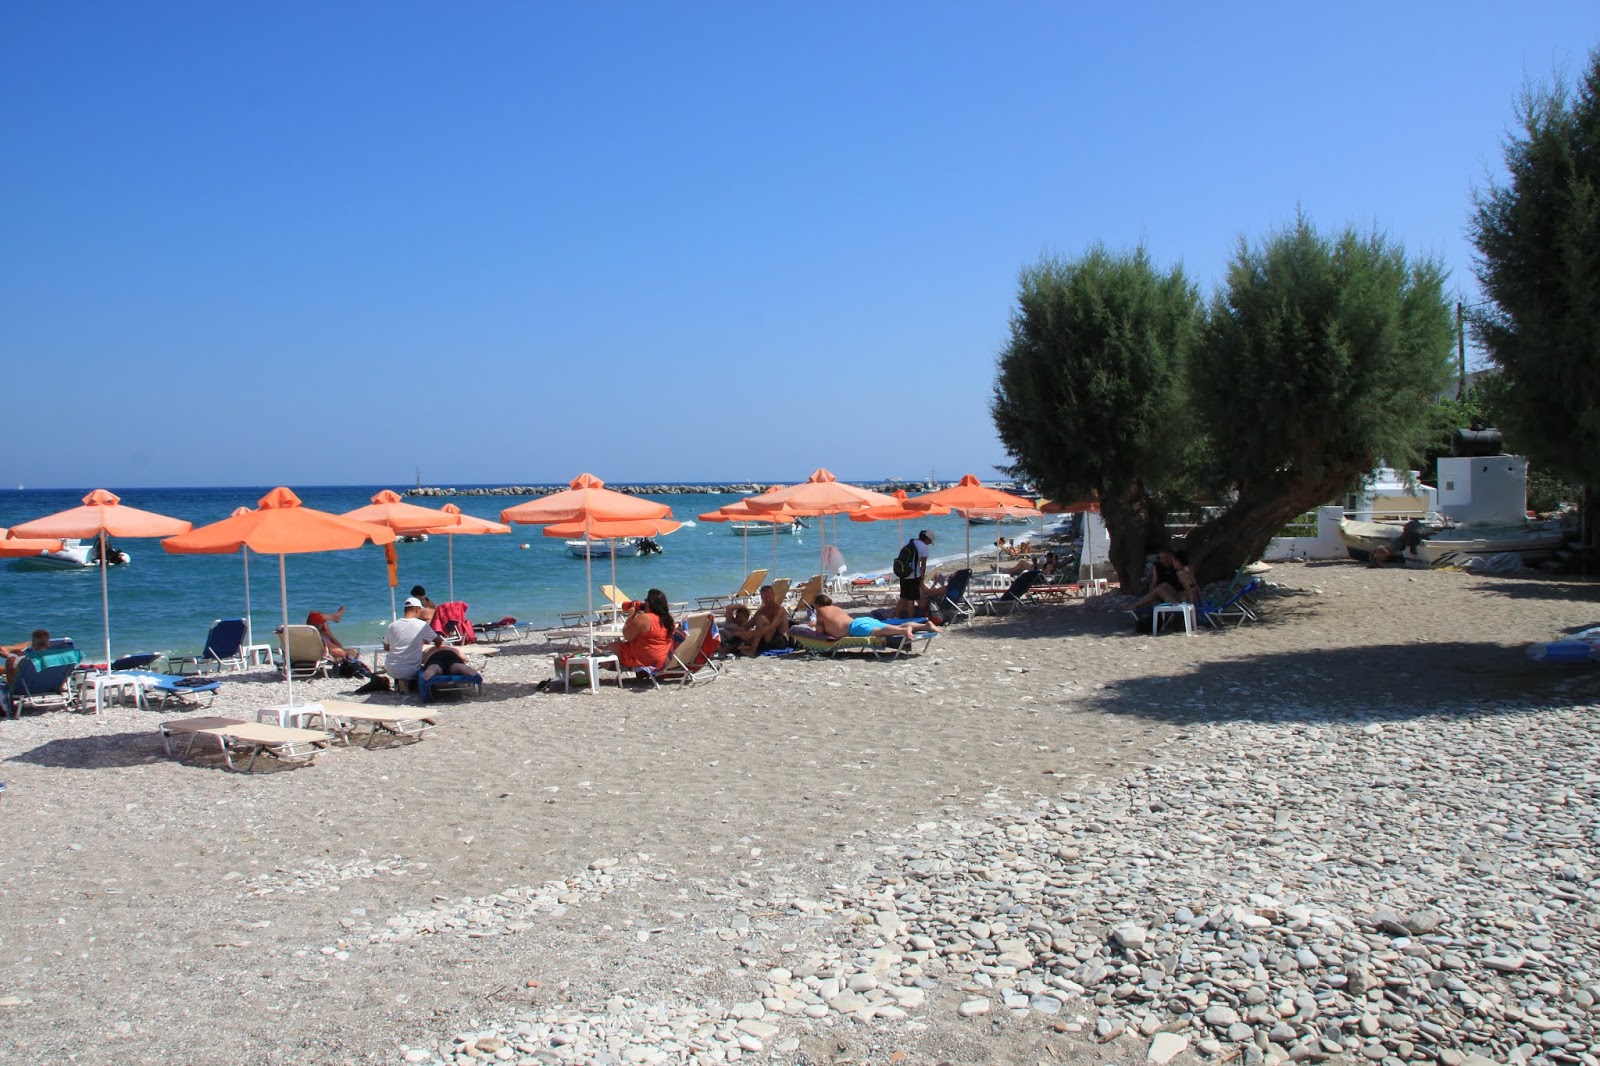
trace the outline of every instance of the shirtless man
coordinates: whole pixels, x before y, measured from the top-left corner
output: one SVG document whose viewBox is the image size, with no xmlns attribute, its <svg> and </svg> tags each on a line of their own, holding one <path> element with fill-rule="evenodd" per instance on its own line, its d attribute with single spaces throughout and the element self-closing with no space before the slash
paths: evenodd
<svg viewBox="0 0 1600 1066">
<path fill-rule="evenodd" d="M 732 607 L 728 614 L 727 636 L 739 645 L 739 652 L 746 657 L 753 657 L 764 651 L 787 646 L 789 619 L 787 612 L 777 600 L 773 585 L 763 585 L 760 590 L 761 604 L 752 616 L 746 610 L 742 616 Z"/>
<path fill-rule="evenodd" d="M 825 595 L 819 595 L 816 600 L 816 627 L 830 638 L 839 639 L 847 636 L 856 637 L 909 638 L 919 632 L 940 633 L 940 628 L 931 622 L 903 622 L 891 623 L 868 617 L 853 618 L 841 608 L 834 605 L 832 599 Z"/>
<path fill-rule="evenodd" d="M 5 681 L 8 685 L 13 681 L 23 659 L 29 651 L 41 653 L 48 651 L 51 639 L 47 630 L 39 629 L 32 632 L 29 643 L 0 646 L 0 653 L 4 654 Z"/>
</svg>

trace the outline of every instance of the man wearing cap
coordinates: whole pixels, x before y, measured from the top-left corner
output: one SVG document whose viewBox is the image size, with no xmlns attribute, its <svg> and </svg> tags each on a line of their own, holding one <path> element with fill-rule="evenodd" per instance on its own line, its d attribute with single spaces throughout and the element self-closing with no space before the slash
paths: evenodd
<svg viewBox="0 0 1600 1066">
<path fill-rule="evenodd" d="M 397 685 L 403 686 L 413 682 L 428 651 L 444 644 L 444 636 L 434 631 L 422 617 L 424 609 L 422 601 L 414 596 L 405 601 L 403 617 L 393 622 L 385 632 L 383 644 L 387 653 L 385 661 L 386 669 Z"/>
<path fill-rule="evenodd" d="M 934 541 L 934 536 L 930 530 L 922 530 L 915 539 L 910 542 L 915 554 L 915 562 L 910 574 L 900 579 L 899 599 L 896 605 L 895 618 L 905 618 L 916 617 L 917 606 L 923 600 L 923 591 L 922 587 L 926 572 L 930 548 Z"/>
</svg>

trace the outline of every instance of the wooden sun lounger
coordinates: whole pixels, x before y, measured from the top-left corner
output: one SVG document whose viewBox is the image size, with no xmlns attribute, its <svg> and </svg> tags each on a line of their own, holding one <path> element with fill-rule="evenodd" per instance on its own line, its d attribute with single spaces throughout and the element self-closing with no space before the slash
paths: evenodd
<svg viewBox="0 0 1600 1066">
<path fill-rule="evenodd" d="M 321 700 L 321 713 L 309 717 L 320 718 L 322 727 L 337 735 L 347 746 L 359 726 L 365 726 L 368 731 L 365 747 L 370 749 L 380 734 L 401 738 L 408 737 L 420 740 L 424 733 L 438 725 L 437 712 L 406 707 L 388 707 L 334 700 Z"/>
<path fill-rule="evenodd" d="M 170 738 L 175 735 L 187 735 L 189 739 L 180 760 L 188 757 L 200 736 L 214 738 L 229 768 L 240 769 L 235 760 L 248 752 L 249 758 L 243 769 L 248 773 L 263 753 L 282 762 L 312 762 L 317 754 L 326 749 L 332 738 L 324 731 L 288 728 L 266 723 L 254 723 L 224 718 L 197 718 L 164 722 L 160 728 L 168 753 L 172 754 Z"/>
</svg>

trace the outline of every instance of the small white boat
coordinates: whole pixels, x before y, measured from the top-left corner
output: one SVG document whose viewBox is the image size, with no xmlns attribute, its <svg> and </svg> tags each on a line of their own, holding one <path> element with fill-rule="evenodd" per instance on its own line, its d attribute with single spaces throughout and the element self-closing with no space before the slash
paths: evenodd
<svg viewBox="0 0 1600 1066">
<path fill-rule="evenodd" d="M 728 523 L 730 532 L 735 535 L 750 536 L 792 535 L 804 526 L 797 520 L 789 522 L 767 522 L 753 521 Z"/>
<path fill-rule="evenodd" d="M 63 547 L 61 551 L 47 552 L 14 560 L 11 565 L 11 569 L 24 571 L 63 570 L 79 570 L 98 567 L 97 542 L 86 543 L 76 539 L 62 540 Z M 132 560 L 129 554 L 113 546 L 108 549 L 107 563 L 111 566 L 126 565 Z"/>
<path fill-rule="evenodd" d="M 571 556 L 581 559 L 587 556 L 592 559 L 615 557 L 629 557 L 658 554 L 662 551 L 661 546 L 653 538 L 612 538 L 614 539 L 576 540 L 567 540 L 564 545 Z"/>
<path fill-rule="evenodd" d="M 968 521 L 973 525 L 1028 525 L 1031 519 L 1029 515 L 1019 513 L 1015 514 L 984 514 L 974 513 L 968 516 Z"/>
<path fill-rule="evenodd" d="M 1339 521 L 1339 537 L 1351 559 L 1362 562 L 1367 561 L 1372 551 L 1381 546 L 1390 546 L 1405 535 L 1405 524 L 1400 522 L 1380 522 L 1364 521 L 1347 517 Z M 1408 557 L 1415 559 L 1422 558 L 1414 549 L 1406 553 Z M 1422 532 L 1423 537 L 1430 532 Z"/>
</svg>

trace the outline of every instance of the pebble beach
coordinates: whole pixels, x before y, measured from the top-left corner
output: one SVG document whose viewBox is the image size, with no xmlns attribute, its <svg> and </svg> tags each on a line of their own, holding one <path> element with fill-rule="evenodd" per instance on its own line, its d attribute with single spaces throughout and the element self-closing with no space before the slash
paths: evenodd
<svg viewBox="0 0 1600 1066">
<path fill-rule="evenodd" d="M 1600 620 L 1600 584 L 1572 579 L 1393 570 L 1327 563 L 1274 566 L 1258 623 L 1192 636 L 1135 634 L 1115 594 L 952 626 L 918 657 L 896 662 L 785 658 L 730 661 L 714 684 L 541 693 L 554 650 L 538 639 L 498 647 L 481 697 L 440 705 L 441 726 L 419 742 L 331 748 L 311 766 L 247 774 L 166 756 L 155 725 L 180 713 L 111 706 L 101 715 L 51 711 L 0 725 L 0 1063 L 1273 1063 L 1287 1061 L 1600 1064 L 1600 722 L 1600 671 L 1530 662 L 1523 647 Z M 265 673 L 229 675 L 209 714 L 250 718 L 285 689 Z M 399 703 L 398 695 L 351 696 L 356 679 L 296 683 L 296 696 Z"/>
</svg>

